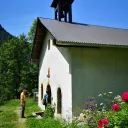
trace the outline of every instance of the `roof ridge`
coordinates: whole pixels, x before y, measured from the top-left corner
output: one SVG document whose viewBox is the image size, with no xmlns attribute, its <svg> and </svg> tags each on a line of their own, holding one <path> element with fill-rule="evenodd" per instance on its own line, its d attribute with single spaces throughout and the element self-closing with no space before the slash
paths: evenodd
<svg viewBox="0 0 128 128">
<path fill-rule="evenodd" d="M 119 28 L 108 26 L 104 26 L 91 24 L 81 23 L 77 22 L 73 22 L 71 23 L 63 21 L 59 21 L 54 19 L 41 17 L 37 17 L 37 18 L 41 18 L 45 19 L 52 20 L 59 22 L 71 24 L 85 26 L 92 26 L 101 27 L 108 28 L 117 29 L 128 30 L 128 28 Z"/>
</svg>

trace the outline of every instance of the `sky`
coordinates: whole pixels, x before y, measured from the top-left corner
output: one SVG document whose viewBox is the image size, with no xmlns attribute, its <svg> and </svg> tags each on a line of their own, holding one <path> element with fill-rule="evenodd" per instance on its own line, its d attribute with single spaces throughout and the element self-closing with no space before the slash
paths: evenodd
<svg viewBox="0 0 128 128">
<path fill-rule="evenodd" d="M 81 23 L 97 25 L 104 26 L 128 29 L 128 0 L 74 0 L 73 7 L 72 5 L 73 22 L 77 22 Z M 33 22 L 37 17 L 41 17 L 54 19 L 54 9 L 50 7 L 51 4 L 53 0 L 0 0 L 0 23 L 7 31 L 13 35 L 17 36 L 22 33 L 23 33 L 27 34 Z"/>
</svg>

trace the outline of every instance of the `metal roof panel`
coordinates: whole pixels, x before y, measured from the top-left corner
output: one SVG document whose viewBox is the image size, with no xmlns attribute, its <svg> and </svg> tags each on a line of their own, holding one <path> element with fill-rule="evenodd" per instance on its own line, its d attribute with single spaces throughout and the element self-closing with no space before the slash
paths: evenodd
<svg viewBox="0 0 128 128">
<path fill-rule="evenodd" d="M 41 21 L 41 22 L 50 32 L 56 39 L 57 41 L 70 42 L 68 43 L 77 42 L 85 43 L 98 44 L 116 45 L 128 45 L 128 30 L 126 29 L 115 28 L 99 26 L 86 24 L 73 23 L 61 22 L 56 20 L 41 18 L 38 19 Z"/>
</svg>

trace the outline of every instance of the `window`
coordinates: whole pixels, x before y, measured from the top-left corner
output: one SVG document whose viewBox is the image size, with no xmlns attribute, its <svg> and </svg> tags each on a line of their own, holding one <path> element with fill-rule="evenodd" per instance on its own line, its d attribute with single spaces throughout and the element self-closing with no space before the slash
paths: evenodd
<svg viewBox="0 0 128 128">
<path fill-rule="evenodd" d="M 41 101 L 43 97 L 43 84 L 41 84 Z"/>
<path fill-rule="evenodd" d="M 58 88 L 57 93 L 57 113 L 61 114 L 62 106 L 62 97 L 61 90 L 62 89 Z"/>
<path fill-rule="evenodd" d="M 50 50 L 50 38 L 48 41 L 48 50 Z"/>
</svg>

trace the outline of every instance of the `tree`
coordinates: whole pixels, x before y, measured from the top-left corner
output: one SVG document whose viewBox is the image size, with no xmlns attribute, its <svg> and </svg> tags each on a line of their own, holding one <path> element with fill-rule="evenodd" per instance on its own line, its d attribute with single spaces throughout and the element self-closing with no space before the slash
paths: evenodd
<svg viewBox="0 0 128 128">
<path fill-rule="evenodd" d="M 0 94 L 3 94 L 1 99 L 0 100 L 0 101 L 5 100 L 11 99 L 17 97 L 15 98 L 19 98 L 19 94 L 22 89 L 25 88 L 31 93 L 33 88 L 37 88 L 38 74 L 38 69 L 37 65 L 34 65 L 30 64 L 30 58 L 31 54 L 32 44 L 27 42 L 26 36 L 23 34 L 21 34 L 18 38 L 14 38 L 2 44 L 0 48 Z"/>
<path fill-rule="evenodd" d="M 37 21 L 38 20 L 34 20 L 27 37 L 23 34 L 22 33 L 19 37 L 15 37 L 12 39 L 10 39 L 2 44 L 0 48 L 0 92 L 1 96 L 0 99 L 0 103 L 5 100 L 8 100 L 14 98 L 19 98 L 19 95 L 22 90 L 22 89 L 26 88 L 32 95 L 32 89 L 37 89 L 38 83 L 38 65 L 30 63 L 30 59 L 32 48 L 32 43 L 34 39 Z M 29 40 L 30 42 L 30 43 L 28 42 Z"/>
<path fill-rule="evenodd" d="M 30 31 L 28 33 L 28 40 L 32 43 L 33 43 L 36 30 L 37 22 L 37 20 L 35 19 L 31 27 L 30 26 Z"/>
</svg>

